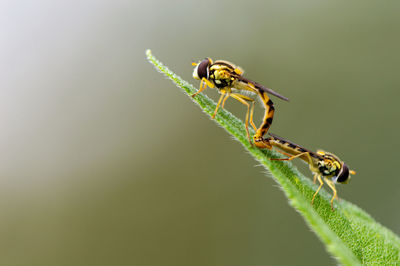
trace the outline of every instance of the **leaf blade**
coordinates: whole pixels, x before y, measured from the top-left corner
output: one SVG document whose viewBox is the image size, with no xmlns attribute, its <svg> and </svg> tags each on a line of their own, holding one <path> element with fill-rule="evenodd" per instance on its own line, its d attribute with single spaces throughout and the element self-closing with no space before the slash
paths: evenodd
<svg viewBox="0 0 400 266">
<path fill-rule="evenodd" d="M 372 217 L 356 206 L 344 200 L 335 203 L 335 212 L 330 211 L 330 195 L 323 190 L 317 196 L 313 206 L 310 203 L 316 187 L 309 179 L 305 177 L 289 162 L 271 161 L 270 158 L 277 157 L 277 153 L 271 150 L 261 150 L 249 145 L 243 122 L 224 109 L 220 109 L 214 120 L 244 146 L 254 158 L 260 162 L 266 169 L 272 173 L 273 178 L 283 189 L 290 203 L 303 217 L 308 225 L 317 235 L 326 246 L 327 250 L 339 261 L 345 265 L 378 264 L 393 264 L 400 263 L 400 239 L 392 232 L 375 221 Z M 197 91 L 191 84 L 185 81 L 165 66 L 152 55 L 149 49 L 146 53 L 148 61 L 153 64 L 158 71 L 170 79 L 189 96 Z M 194 98 L 190 97 L 205 113 L 211 116 L 216 106 L 215 102 L 202 93 Z"/>
</svg>

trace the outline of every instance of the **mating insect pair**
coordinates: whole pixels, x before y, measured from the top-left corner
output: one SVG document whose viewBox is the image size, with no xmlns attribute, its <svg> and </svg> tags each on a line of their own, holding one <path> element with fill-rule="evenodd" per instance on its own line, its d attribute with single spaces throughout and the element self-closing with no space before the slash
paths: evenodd
<svg viewBox="0 0 400 266">
<path fill-rule="evenodd" d="M 308 163 L 311 171 L 314 172 L 314 184 L 318 178 L 320 184 L 312 199 L 312 203 L 323 185 L 322 176 L 333 192 L 333 196 L 331 200 L 331 206 L 333 211 L 333 202 L 337 195 L 335 183 L 347 183 L 350 178 L 350 174 L 355 174 L 355 172 L 350 170 L 345 163 L 341 161 L 338 157 L 330 153 L 319 150 L 315 153 L 305 149 L 298 145 L 271 134 L 269 138 L 263 139 L 271 126 L 274 114 L 274 109 L 273 102 L 268 98 L 267 92 L 283 100 L 288 101 L 288 99 L 272 90 L 261 85 L 242 76 L 243 70 L 231 63 L 223 60 L 218 60 L 214 62 L 209 58 L 206 58 L 198 63 L 192 63 L 195 67 L 193 74 L 194 79 L 201 80 L 199 90 L 191 96 L 194 97 L 203 91 L 208 87 L 212 88 L 216 87 L 221 94 L 212 118 L 215 117 L 220 106 L 223 108 L 226 101 L 230 96 L 247 106 L 247 110 L 245 122 L 245 126 L 250 145 L 251 141 L 248 126 L 249 122 L 256 132 L 253 138 L 254 144 L 258 147 L 272 149 L 273 146 L 283 151 L 279 152 L 289 157 L 284 159 L 271 159 L 274 160 L 291 160 L 298 157 Z M 242 93 L 243 91 L 248 92 L 253 95 L 257 95 L 261 100 L 265 109 L 264 119 L 258 129 L 253 122 L 254 106 L 255 99 Z"/>
<path fill-rule="evenodd" d="M 197 64 L 193 63 L 194 66 L 196 66 L 193 72 L 193 77 L 196 79 L 201 80 L 199 90 L 191 96 L 194 97 L 208 87 L 212 88 L 216 87 L 219 91 L 221 95 L 218 102 L 212 118 L 216 116 L 220 105 L 223 109 L 226 101 L 230 96 L 248 107 L 245 120 L 246 133 L 251 145 L 251 141 L 248 127 L 249 121 L 256 133 L 253 137 L 255 145 L 260 148 L 264 148 L 263 136 L 267 133 L 272 123 L 275 109 L 272 102 L 266 93 L 269 93 L 288 102 L 288 99 L 272 90 L 252 81 L 247 79 L 242 76 L 243 70 L 229 62 L 221 60 L 213 62 L 209 57 Z M 249 96 L 244 95 L 241 91 L 245 91 L 250 94 L 259 96 L 265 108 L 265 112 L 263 120 L 259 128 L 256 127 L 253 121 L 254 107 L 255 99 Z"/>
</svg>

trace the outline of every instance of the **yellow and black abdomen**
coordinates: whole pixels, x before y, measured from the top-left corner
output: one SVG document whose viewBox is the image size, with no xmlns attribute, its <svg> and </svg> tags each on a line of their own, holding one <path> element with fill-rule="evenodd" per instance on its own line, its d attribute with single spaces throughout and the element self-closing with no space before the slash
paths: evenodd
<svg viewBox="0 0 400 266">
<path fill-rule="evenodd" d="M 283 140 L 277 139 L 272 137 L 268 139 L 271 144 L 272 145 L 282 150 L 283 151 L 292 155 L 297 155 L 301 153 L 306 152 L 305 150 L 300 150 L 302 149 L 290 143 Z"/>
<path fill-rule="evenodd" d="M 269 143 L 274 146 L 287 153 L 293 156 L 295 156 L 303 153 L 304 155 L 300 156 L 299 158 L 303 160 L 307 163 L 310 163 L 308 158 L 311 158 L 313 162 L 314 167 L 321 159 L 321 157 L 313 152 L 306 149 L 296 144 L 282 138 L 270 133 L 270 137 L 268 139 Z M 308 155 L 305 154 L 308 153 Z"/>
</svg>

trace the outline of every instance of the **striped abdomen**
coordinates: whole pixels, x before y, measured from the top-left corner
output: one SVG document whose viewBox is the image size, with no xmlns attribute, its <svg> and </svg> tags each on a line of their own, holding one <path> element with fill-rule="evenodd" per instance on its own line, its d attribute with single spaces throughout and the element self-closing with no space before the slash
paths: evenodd
<svg viewBox="0 0 400 266">
<path fill-rule="evenodd" d="M 274 111 L 275 109 L 271 100 L 265 92 L 259 92 L 258 94 L 260 97 L 263 103 L 265 110 L 265 112 L 263 120 L 254 137 L 255 144 L 257 145 L 257 142 L 261 142 L 263 138 L 263 137 L 268 131 L 272 123 L 274 115 Z"/>
<path fill-rule="evenodd" d="M 303 153 L 308 153 L 313 161 L 313 165 L 317 165 L 319 161 L 323 158 L 317 154 L 302 147 L 301 146 L 284 139 L 273 134 L 269 135 L 272 136 L 267 139 L 271 145 L 276 147 L 285 152 L 293 156 Z M 300 158 L 306 162 L 309 163 L 308 157 L 307 155 L 303 155 L 298 158 Z"/>
</svg>

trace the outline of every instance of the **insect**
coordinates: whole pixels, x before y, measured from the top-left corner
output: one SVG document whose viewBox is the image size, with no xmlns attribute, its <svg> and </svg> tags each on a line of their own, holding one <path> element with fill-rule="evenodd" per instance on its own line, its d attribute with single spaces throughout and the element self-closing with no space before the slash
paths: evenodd
<svg viewBox="0 0 400 266">
<path fill-rule="evenodd" d="M 334 210 L 333 205 L 334 198 L 337 198 L 337 191 L 335 187 L 335 183 L 345 184 L 349 182 L 350 178 L 350 174 L 355 175 L 356 171 L 349 170 L 348 166 L 335 155 L 331 153 L 320 150 L 313 152 L 278 136 L 270 133 L 270 137 L 264 140 L 266 146 L 272 147 L 273 146 L 279 148 L 277 151 L 289 157 L 287 158 L 270 159 L 273 160 L 289 161 L 295 158 L 300 158 L 309 164 L 309 168 L 314 174 L 314 184 L 318 178 L 319 184 L 320 184 L 312 199 L 312 205 L 316 196 L 324 184 L 322 176 L 333 192 L 333 196 L 330 202 L 332 210 Z"/>
<path fill-rule="evenodd" d="M 256 133 L 253 137 L 254 142 L 257 147 L 265 148 L 263 136 L 267 133 L 273 120 L 274 112 L 274 108 L 273 103 L 268 96 L 267 93 L 271 94 L 288 102 L 288 99 L 272 90 L 261 85 L 242 76 L 244 70 L 227 61 L 219 60 L 213 62 L 211 58 L 206 58 L 198 63 L 191 63 L 195 67 L 193 73 L 193 77 L 198 80 L 201 80 L 199 90 L 191 96 L 194 97 L 203 91 L 208 87 L 212 88 L 216 87 L 221 95 L 218 102 L 212 118 L 215 118 L 218 111 L 219 107 L 223 108 L 226 101 L 230 96 L 243 104 L 247 106 L 247 110 L 245 124 L 247 135 L 251 145 L 251 141 L 248 127 L 249 121 Z M 244 94 L 258 95 L 264 105 L 265 111 L 264 117 L 259 128 L 256 127 L 253 121 L 254 107 L 255 99 Z"/>
</svg>

